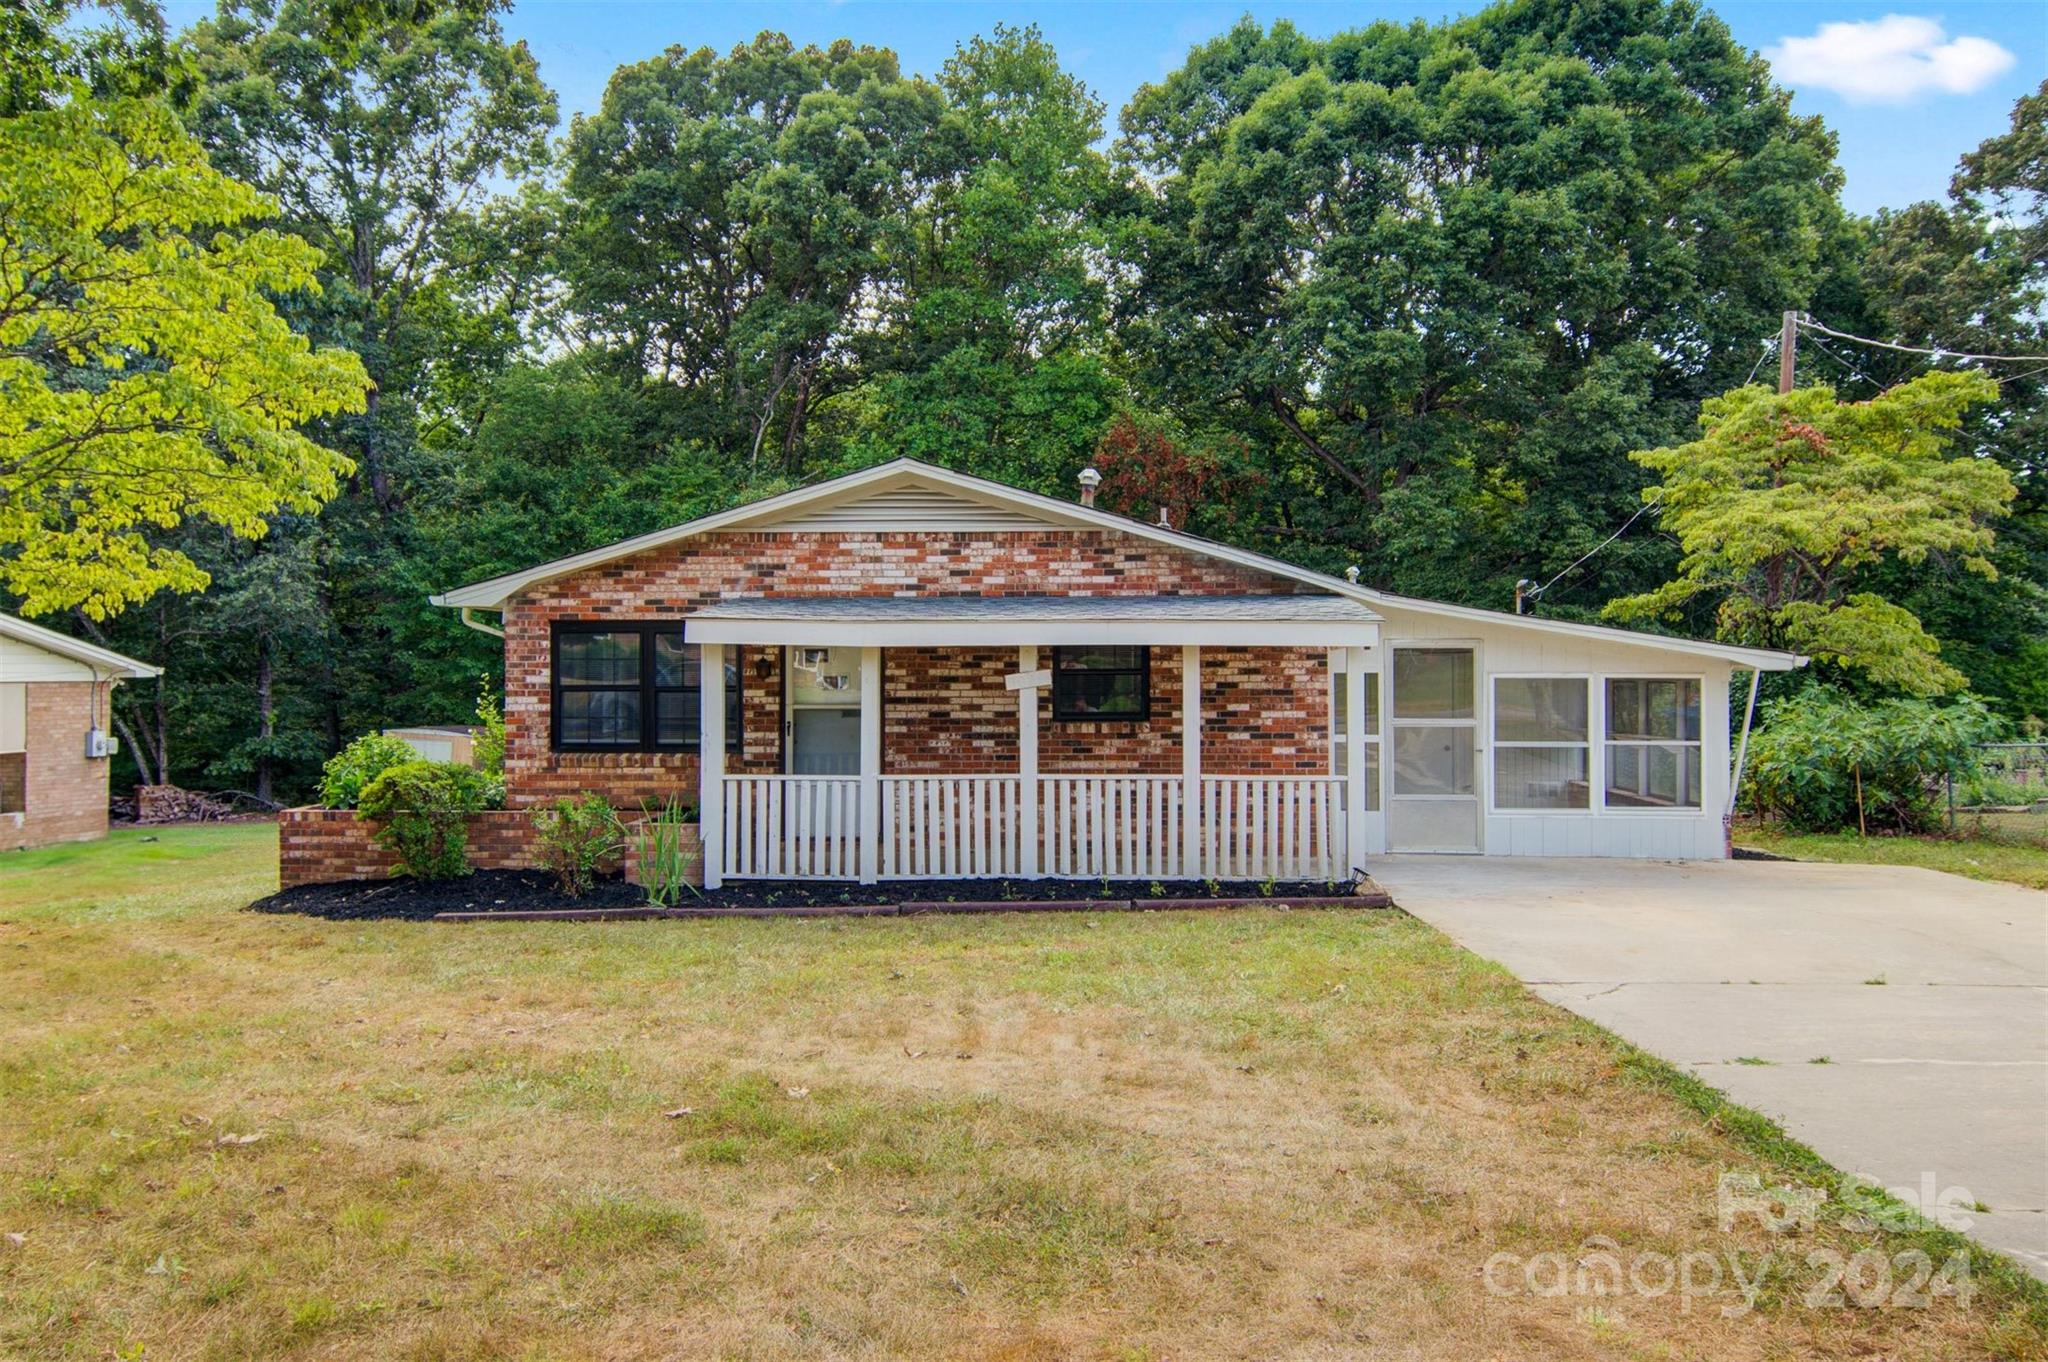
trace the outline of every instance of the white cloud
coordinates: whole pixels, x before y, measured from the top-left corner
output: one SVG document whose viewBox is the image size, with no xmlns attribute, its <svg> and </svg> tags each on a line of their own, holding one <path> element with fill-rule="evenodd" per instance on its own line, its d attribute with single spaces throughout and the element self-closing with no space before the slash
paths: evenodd
<svg viewBox="0 0 2048 1362">
<path fill-rule="evenodd" d="M 1971 94 L 2006 72 L 2016 63 L 2014 54 L 1997 43 L 1981 37 L 1961 36 L 1950 40 L 1939 21 L 1923 17 L 1892 14 L 1870 21 L 1823 23 L 1811 36 L 1787 37 L 1765 52 L 1779 82 L 1795 87 L 1827 89 L 1853 102 L 1905 103 L 1931 93 Z"/>
</svg>

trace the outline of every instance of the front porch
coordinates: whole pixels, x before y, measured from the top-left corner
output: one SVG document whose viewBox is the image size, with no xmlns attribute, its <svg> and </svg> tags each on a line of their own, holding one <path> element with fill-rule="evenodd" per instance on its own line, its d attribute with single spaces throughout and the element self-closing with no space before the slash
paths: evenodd
<svg viewBox="0 0 2048 1362">
<path fill-rule="evenodd" d="M 704 686 L 700 707 L 700 812 L 707 888 L 731 878 L 877 880 L 976 878 L 1341 880 L 1368 848 L 1366 744 L 1331 744 L 1327 660 L 1341 660 L 1345 713 L 1367 713 L 1368 652 L 1379 640 L 1375 616 L 1350 600 L 1308 595 L 1259 597 L 1018 597 L 737 600 L 709 606 L 686 619 L 686 636 L 701 652 L 702 675 L 720 676 L 730 647 L 784 648 L 790 673 L 831 671 L 785 684 L 783 772 L 727 771 L 725 693 Z M 884 761 L 886 655 L 966 647 L 1001 661 L 1000 692 L 984 678 L 974 722 L 980 735 L 1001 724 L 1001 769 L 894 769 Z M 1320 682 L 1299 723 L 1306 755 L 1283 771 L 1205 770 L 1204 720 L 1218 720 L 1216 693 L 1205 689 L 1204 650 L 1281 650 L 1313 659 Z M 1119 770 L 1108 759 L 1087 770 L 1091 732 L 1108 758 L 1119 747 L 1113 714 L 1061 727 L 1056 763 L 1046 763 L 1047 689 L 1059 649 L 1165 654 L 1179 674 L 1166 705 L 1178 752 L 1162 752 L 1155 734 L 1140 770 Z M 1097 685 L 1106 706 L 1118 700 L 1114 687 Z"/>
</svg>

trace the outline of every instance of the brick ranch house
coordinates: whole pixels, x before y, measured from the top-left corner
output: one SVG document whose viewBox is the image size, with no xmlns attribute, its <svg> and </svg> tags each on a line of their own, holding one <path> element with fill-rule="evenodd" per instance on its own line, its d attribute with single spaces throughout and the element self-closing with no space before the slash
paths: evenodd
<svg viewBox="0 0 2048 1362">
<path fill-rule="evenodd" d="M 158 677 L 160 669 L 10 616 L 0 613 L 0 851 L 102 837 L 108 826 L 111 707 L 112 690 L 120 680 Z"/>
<path fill-rule="evenodd" d="M 1801 665 L 1794 655 L 1402 598 L 1092 506 L 1092 472 L 1077 504 L 904 459 L 431 598 L 504 642 L 508 807 L 515 810 L 594 790 L 624 810 L 677 795 L 698 805 L 707 885 L 731 878 L 885 879 L 1020 876 L 1167 878 L 1340 878 L 1383 851 L 1718 859 L 1733 799 L 1730 684 L 1745 671 L 1752 710 L 1758 673 Z"/>
</svg>

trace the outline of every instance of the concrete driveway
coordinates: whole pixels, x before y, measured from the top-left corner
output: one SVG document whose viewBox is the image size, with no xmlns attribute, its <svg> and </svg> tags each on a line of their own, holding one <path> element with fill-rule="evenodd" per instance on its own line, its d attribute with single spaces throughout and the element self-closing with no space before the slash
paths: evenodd
<svg viewBox="0 0 2048 1362">
<path fill-rule="evenodd" d="M 1689 862 L 1388 856 L 1369 867 L 1400 905 L 1477 953 L 1502 963 L 1544 996 L 1697 1075 L 1744 1105 L 1763 1111 L 1844 1171 L 1872 1175 L 1889 1188 L 1963 1189 L 1992 1212 L 1973 1214 L 1969 1232 L 2048 1278 L 2048 894 L 1918 869 L 1754 861 Z"/>
</svg>

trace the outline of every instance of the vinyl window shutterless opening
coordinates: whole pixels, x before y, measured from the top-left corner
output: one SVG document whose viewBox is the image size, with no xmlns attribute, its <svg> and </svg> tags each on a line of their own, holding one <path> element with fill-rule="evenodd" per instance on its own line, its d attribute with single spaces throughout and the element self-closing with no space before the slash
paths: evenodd
<svg viewBox="0 0 2048 1362">
<path fill-rule="evenodd" d="M 1701 678 L 1607 678 L 1604 804 L 1609 810 L 1699 809 L 1702 801 Z"/>
<path fill-rule="evenodd" d="M 1053 648 L 1052 685 L 1053 718 L 1057 721 L 1142 721 L 1150 718 L 1149 649 L 1143 646 L 1091 645 Z"/>
<path fill-rule="evenodd" d="M 620 623 L 597 621 L 559 621 L 554 625 L 551 650 L 551 731 L 555 751 L 693 751 L 698 749 L 702 678 L 699 647 L 685 643 L 681 622 Z M 725 670 L 727 751 L 738 750 L 740 730 L 738 649 L 728 649 Z"/>
<path fill-rule="evenodd" d="M 1585 676 L 1530 676 L 1496 675 L 1493 680 L 1493 807 L 1500 810 L 1589 810 L 1591 806 L 1590 761 L 1590 679 Z"/>
</svg>

